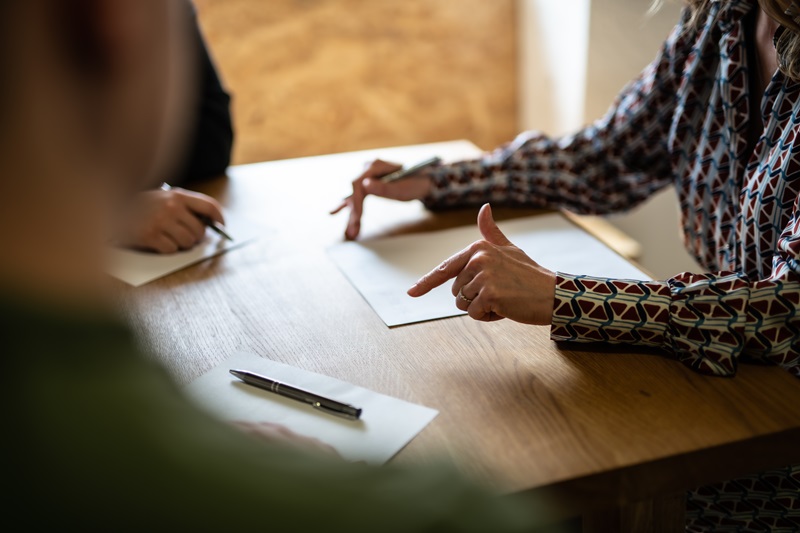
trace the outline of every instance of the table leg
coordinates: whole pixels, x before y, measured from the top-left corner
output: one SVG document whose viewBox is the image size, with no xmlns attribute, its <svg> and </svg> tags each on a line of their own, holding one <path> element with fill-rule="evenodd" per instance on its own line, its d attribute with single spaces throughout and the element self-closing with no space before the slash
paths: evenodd
<svg viewBox="0 0 800 533">
<path fill-rule="evenodd" d="M 685 491 L 681 491 L 654 499 L 614 508 L 588 513 L 583 516 L 583 533 L 608 533 L 612 532 L 627 533 L 647 532 L 654 533 L 679 533 L 684 531 L 685 525 L 685 510 L 686 506 Z"/>
</svg>

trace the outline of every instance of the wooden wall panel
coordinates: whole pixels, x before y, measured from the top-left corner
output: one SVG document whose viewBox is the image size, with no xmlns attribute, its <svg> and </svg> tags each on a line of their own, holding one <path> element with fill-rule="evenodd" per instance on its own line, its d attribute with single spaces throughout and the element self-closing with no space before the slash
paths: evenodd
<svg viewBox="0 0 800 533">
<path fill-rule="evenodd" d="M 517 131 L 517 74 L 514 0 L 195 0 L 204 33 L 226 84 L 233 94 L 237 135 L 234 162 L 241 163 L 395 145 L 467 138 L 486 148 L 510 139 Z"/>
</svg>

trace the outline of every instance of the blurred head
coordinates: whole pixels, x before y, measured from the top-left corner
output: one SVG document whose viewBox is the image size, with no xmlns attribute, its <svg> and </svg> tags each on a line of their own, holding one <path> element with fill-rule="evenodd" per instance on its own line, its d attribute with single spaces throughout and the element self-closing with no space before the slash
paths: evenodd
<svg viewBox="0 0 800 533">
<path fill-rule="evenodd" d="M 187 52 L 186 3 L 180 0 L 0 0 L 0 68 L 5 76 L 0 88 L 0 240 L 8 253 L 0 264 L 0 288 L 24 289 L 42 283 L 65 284 L 71 277 L 74 286 L 95 278 L 113 202 L 157 175 L 164 175 L 183 136 L 179 128 L 188 105 L 184 83 L 191 75 L 184 70 L 192 63 L 183 57 Z"/>
</svg>

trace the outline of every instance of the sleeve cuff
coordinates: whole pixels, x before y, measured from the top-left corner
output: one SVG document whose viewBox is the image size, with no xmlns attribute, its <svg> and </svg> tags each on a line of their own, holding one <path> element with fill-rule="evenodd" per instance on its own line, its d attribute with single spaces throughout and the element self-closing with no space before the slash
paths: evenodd
<svg viewBox="0 0 800 533">
<path fill-rule="evenodd" d="M 650 281 L 623 280 L 570 275 L 558 272 L 551 329 L 551 339 L 558 341 L 624 343 L 648 346 L 664 346 L 670 317 L 671 288 L 666 282 Z"/>
</svg>

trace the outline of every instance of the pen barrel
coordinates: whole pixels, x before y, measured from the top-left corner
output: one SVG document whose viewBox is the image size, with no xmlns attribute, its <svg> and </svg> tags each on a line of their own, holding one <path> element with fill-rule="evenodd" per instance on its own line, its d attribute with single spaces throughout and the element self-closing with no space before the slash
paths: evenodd
<svg viewBox="0 0 800 533">
<path fill-rule="evenodd" d="M 284 397 L 307 404 L 328 414 L 351 420 L 359 420 L 362 410 L 354 406 L 315 394 L 311 392 L 245 371 L 231 370 L 232 374 L 247 384 Z"/>
<path fill-rule="evenodd" d="M 356 420 L 360 418 L 361 410 L 351 405 L 329 399 L 307 391 L 283 384 L 276 384 L 274 392 L 280 395 L 306 403 L 315 408 L 336 416 Z"/>
<path fill-rule="evenodd" d="M 441 163 L 441 158 L 437 157 L 436 156 L 405 169 L 401 169 L 386 175 L 379 179 L 385 183 L 390 183 L 407 178 L 428 167 Z"/>
</svg>

